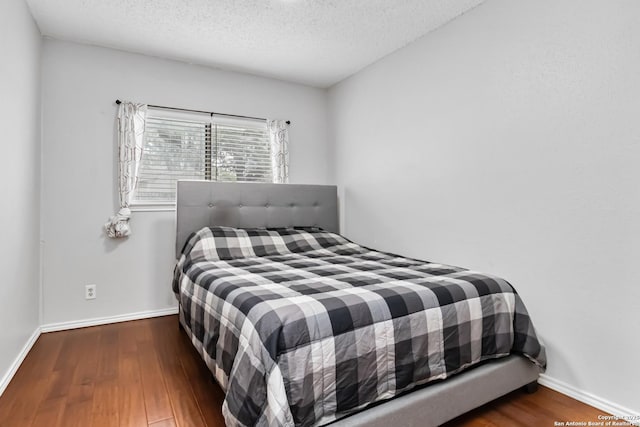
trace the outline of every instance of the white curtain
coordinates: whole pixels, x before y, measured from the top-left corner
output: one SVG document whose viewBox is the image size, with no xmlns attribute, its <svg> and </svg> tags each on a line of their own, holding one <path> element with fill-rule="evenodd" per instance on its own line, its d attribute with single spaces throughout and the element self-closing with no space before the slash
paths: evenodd
<svg viewBox="0 0 640 427">
<path fill-rule="evenodd" d="M 275 183 L 289 183 L 289 126 L 285 120 L 267 120 L 271 149 L 273 181 Z"/>
<path fill-rule="evenodd" d="M 122 102 L 119 107 L 118 120 L 118 129 L 119 173 L 118 179 L 119 183 L 119 191 L 120 209 L 105 225 L 106 234 L 111 238 L 122 238 L 128 236 L 131 232 L 129 225 L 131 213 L 129 206 L 132 200 L 138 181 L 138 174 L 143 152 L 145 121 L 148 107 L 144 104 L 136 104 L 128 102 Z"/>
</svg>

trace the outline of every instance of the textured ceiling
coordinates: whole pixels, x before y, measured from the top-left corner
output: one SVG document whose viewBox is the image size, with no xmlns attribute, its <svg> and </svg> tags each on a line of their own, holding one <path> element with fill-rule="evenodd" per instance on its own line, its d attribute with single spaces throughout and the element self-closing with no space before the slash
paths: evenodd
<svg viewBox="0 0 640 427">
<path fill-rule="evenodd" d="M 328 87 L 440 26 L 483 1 L 478 0 L 26 0 L 44 36 L 86 43 L 271 77 L 322 87 Z"/>
</svg>

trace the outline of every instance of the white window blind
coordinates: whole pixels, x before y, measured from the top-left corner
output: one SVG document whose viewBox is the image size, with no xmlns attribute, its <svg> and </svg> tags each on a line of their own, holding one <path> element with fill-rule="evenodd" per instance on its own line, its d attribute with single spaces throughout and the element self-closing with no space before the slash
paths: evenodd
<svg viewBox="0 0 640 427">
<path fill-rule="evenodd" d="M 220 181 L 255 182 L 272 182 L 272 163 L 269 139 L 265 123 L 261 128 L 251 128 L 240 126 L 223 125 L 213 123 L 212 128 L 212 139 L 215 154 L 211 180 Z"/>
<path fill-rule="evenodd" d="M 190 120 L 169 117 L 165 114 L 155 115 L 150 110 L 145 125 L 145 142 L 134 204 L 174 204 L 176 199 L 176 182 L 181 179 L 190 179 L 241 182 L 273 182 L 270 146 L 266 123 L 258 121 L 234 120 L 227 119 L 219 120 L 207 117 L 200 120 Z"/>
</svg>

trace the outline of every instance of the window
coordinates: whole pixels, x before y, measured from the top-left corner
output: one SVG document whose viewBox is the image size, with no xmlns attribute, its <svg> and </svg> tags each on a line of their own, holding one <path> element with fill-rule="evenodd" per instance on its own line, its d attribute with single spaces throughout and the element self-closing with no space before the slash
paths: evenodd
<svg viewBox="0 0 640 427">
<path fill-rule="evenodd" d="M 134 204 L 143 205 L 175 205 L 177 180 L 188 179 L 241 182 L 273 182 L 271 150 L 266 122 L 261 121 L 220 118 L 204 115 L 186 114 L 149 109 L 145 125 L 144 146 Z"/>
</svg>

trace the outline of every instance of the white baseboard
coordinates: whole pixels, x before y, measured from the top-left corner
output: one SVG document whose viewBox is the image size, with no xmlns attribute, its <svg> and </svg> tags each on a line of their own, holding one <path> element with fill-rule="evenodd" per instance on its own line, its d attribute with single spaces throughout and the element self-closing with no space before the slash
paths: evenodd
<svg viewBox="0 0 640 427">
<path fill-rule="evenodd" d="M 640 419 L 637 418 L 640 414 L 608 400 L 585 391 L 579 389 L 560 380 L 558 380 L 545 374 L 541 374 L 538 383 L 572 398 L 601 410 L 605 412 L 619 417 L 624 420 L 626 420 L 635 425 L 640 425 Z"/>
<path fill-rule="evenodd" d="M 37 327 L 33 333 L 29 338 L 16 358 L 9 368 L 0 381 L 0 396 L 2 395 L 19 368 L 22 363 L 41 333 L 41 328 Z"/>
<path fill-rule="evenodd" d="M 53 323 L 43 325 L 41 328 L 42 333 L 74 329 L 108 324 L 163 316 L 177 314 L 179 309 L 176 307 L 157 310 L 152 310 L 134 313 L 112 316 L 87 319 L 82 320 Z"/>
</svg>

